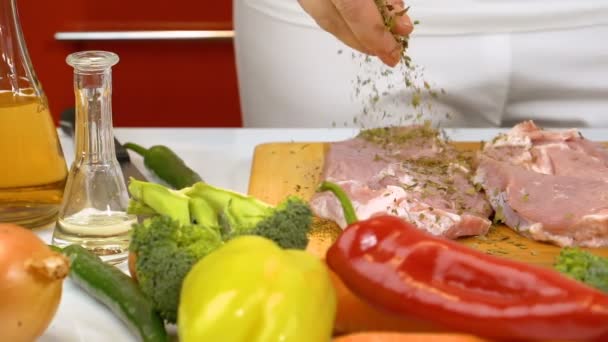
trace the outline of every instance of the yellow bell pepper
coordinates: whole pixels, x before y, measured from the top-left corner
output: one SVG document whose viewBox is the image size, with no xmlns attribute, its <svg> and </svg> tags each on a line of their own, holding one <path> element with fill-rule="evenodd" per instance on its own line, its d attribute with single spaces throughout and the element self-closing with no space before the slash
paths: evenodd
<svg viewBox="0 0 608 342">
<path fill-rule="evenodd" d="M 233 239 L 199 261 L 186 276 L 182 287 L 178 315 L 178 331 L 181 341 L 264 342 L 328 342 L 331 338 L 336 310 L 336 296 L 327 267 L 320 259 L 304 251 L 282 249 L 272 241 L 258 236 L 242 236 Z"/>
</svg>

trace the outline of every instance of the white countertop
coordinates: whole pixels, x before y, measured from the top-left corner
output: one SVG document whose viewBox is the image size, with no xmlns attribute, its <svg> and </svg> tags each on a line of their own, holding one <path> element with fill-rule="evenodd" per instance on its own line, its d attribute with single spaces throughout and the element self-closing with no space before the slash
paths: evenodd
<svg viewBox="0 0 608 342">
<path fill-rule="evenodd" d="M 267 142 L 291 142 L 336 141 L 354 136 L 358 131 L 351 129 L 219 129 L 196 128 L 115 128 L 115 136 L 122 142 L 131 141 L 147 147 L 160 144 L 170 147 L 192 168 L 200 174 L 205 181 L 215 185 L 243 192 L 247 191 L 250 169 L 255 146 Z M 39 341 L 83 342 L 110 341 L 114 342 L 137 341 L 126 328 L 110 311 L 87 295 L 68 280 L 65 284 L 61 303 L 58 312 L 49 328 Z M 492 139 L 500 130 L 496 129 L 446 129 L 447 136 L 456 141 L 479 141 Z M 608 141 L 608 129 L 583 129 L 582 133 L 590 140 Z M 68 165 L 72 162 L 74 154 L 72 141 L 60 133 L 60 138 Z M 145 175 L 150 176 L 143 166 L 142 158 L 132 153 L 132 161 Z M 46 242 L 50 242 L 52 228 L 37 231 Z M 120 269 L 125 270 L 127 265 L 123 264 Z"/>
</svg>

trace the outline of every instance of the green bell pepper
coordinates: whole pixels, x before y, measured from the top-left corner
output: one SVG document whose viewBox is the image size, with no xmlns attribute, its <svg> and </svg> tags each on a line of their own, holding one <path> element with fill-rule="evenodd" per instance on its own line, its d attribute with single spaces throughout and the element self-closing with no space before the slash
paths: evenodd
<svg viewBox="0 0 608 342">
<path fill-rule="evenodd" d="M 182 286 L 178 315 L 178 331 L 181 341 L 207 341 L 262 342 L 278 341 L 295 342 L 329 342 L 332 335 L 337 300 L 327 267 L 322 261 L 310 253 L 299 250 L 284 250 L 270 240 L 257 236 L 241 236 L 232 240 L 197 262 L 187 275 Z"/>
</svg>

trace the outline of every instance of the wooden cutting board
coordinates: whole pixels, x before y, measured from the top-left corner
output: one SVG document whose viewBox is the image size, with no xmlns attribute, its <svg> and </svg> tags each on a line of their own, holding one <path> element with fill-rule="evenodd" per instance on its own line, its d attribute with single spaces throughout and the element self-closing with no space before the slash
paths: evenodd
<svg viewBox="0 0 608 342">
<path fill-rule="evenodd" d="M 310 142 L 312 143 L 272 143 L 259 145 L 255 148 L 248 193 L 270 203 L 276 204 L 289 195 L 297 195 L 307 200 L 313 195 L 319 182 L 324 162 L 325 155 L 329 147 L 328 143 Z M 521 236 L 505 226 L 494 226 L 486 236 L 459 239 L 458 241 L 490 254 L 548 267 L 551 267 L 560 250 L 557 246 L 537 242 Z M 480 143 L 454 143 L 456 148 L 464 150 L 476 150 L 480 148 Z M 608 257 L 608 247 L 599 249 L 586 249 L 596 254 Z"/>
</svg>

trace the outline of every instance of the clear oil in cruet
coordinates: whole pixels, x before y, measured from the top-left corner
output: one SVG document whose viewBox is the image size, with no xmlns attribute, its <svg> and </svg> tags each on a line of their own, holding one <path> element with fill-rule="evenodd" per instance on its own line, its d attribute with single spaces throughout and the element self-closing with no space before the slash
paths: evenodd
<svg viewBox="0 0 608 342">
<path fill-rule="evenodd" d="M 63 247 L 72 244 L 79 244 L 95 253 L 108 263 L 117 263 L 125 260 L 128 254 L 131 225 L 136 222 L 136 217 L 127 213 L 129 198 L 121 168 L 116 157 L 113 134 L 111 97 L 112 91 L 112 66 L 118 63 L 119 57 L 112 52 L 102 51 L 81 51 L 67 56 L 67 63 L 74 68 L 74 88 L 76 103 L 75 142 L 76 146 L 75 160 L 71 166 L 67 182 L 63 201 L 53 236 L 53 244 Z"/>
</svg>

